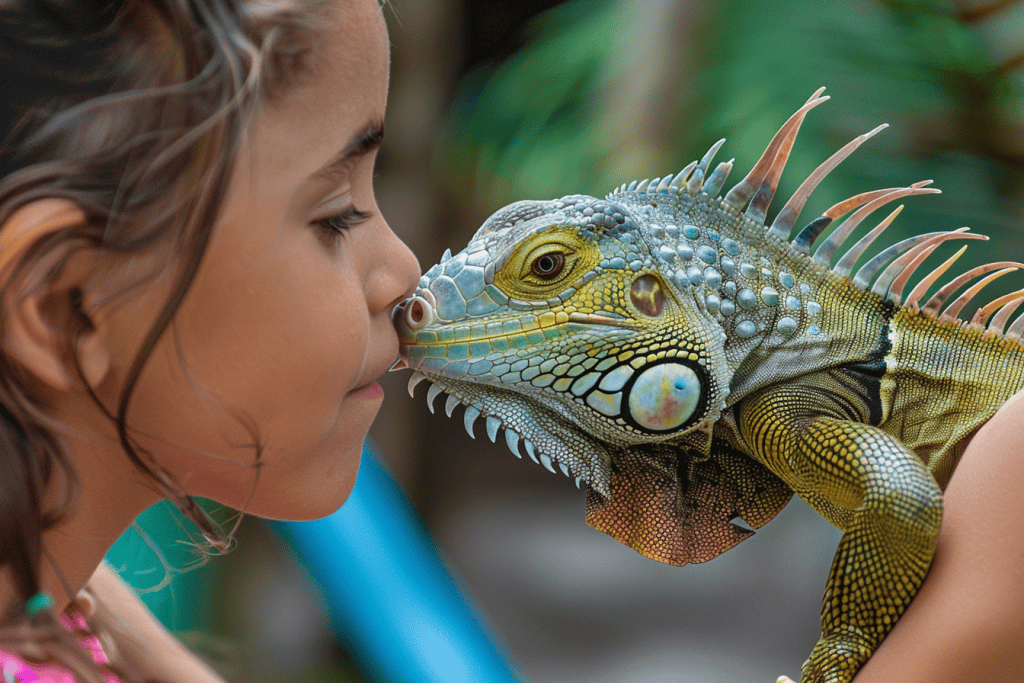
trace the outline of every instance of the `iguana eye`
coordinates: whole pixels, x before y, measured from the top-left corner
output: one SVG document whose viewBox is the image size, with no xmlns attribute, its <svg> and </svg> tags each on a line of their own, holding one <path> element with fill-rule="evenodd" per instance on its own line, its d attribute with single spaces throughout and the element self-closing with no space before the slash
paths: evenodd
<svg viewBox="0 0 1024 683">
<path fill-rule="evenodd" d="M 561 272 L 565 263 L 565 258 L 563 254 L 559 252 L 549 252 L 540 256 L 533 261 L 531 265 L 532 272 L 539 277 L 545 279 L 551 279 L 557 277 Z"/>
<path fill-rule="evenodd" d="M 546 301 L 554 295 L 564 291 L 577 279 L 598 265 L 602 257 L 601 251 L 592 243 L 583 239 L 575 230 L 577 226 L 553 226 L 548 230 L 528 236 L 505 258 L 503 266 L 494 273 L 493 284 L 510 298 L 527 301 Z"/>
</svg>

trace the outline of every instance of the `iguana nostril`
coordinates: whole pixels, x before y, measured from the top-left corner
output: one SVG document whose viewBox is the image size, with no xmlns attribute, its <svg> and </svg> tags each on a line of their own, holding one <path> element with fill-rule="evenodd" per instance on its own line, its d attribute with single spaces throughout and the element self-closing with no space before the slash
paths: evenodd
<svg viewBox="0 0 1024 683">
<path fill-rule="evenodd" d="M 415 297 L 408 302 L 405 311 L 405 317 L 407 325 L 414 330 L 420 329 L 430 324 L 433 318 L 431 307 L 426 301 L 419 297 Z"/>
</svg>

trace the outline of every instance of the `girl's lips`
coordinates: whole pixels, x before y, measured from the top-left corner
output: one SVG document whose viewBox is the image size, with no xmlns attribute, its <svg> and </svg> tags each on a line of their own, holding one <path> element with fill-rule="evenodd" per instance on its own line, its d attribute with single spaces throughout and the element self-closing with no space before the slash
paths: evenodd
<svg viewBox="0 0 1024 683">
<path fill-rule="evenodd" d="M 374 378 L 368 383 L 350 391 L 348 395 L 364 398 L 381 398 L 384 394 L 382 387 L 375 381 L 391 370 L 400 369 L 400 358 L 389 365 L 382 365 L 378 367 L 376 372 L 370 377 Z"/>
</svg>

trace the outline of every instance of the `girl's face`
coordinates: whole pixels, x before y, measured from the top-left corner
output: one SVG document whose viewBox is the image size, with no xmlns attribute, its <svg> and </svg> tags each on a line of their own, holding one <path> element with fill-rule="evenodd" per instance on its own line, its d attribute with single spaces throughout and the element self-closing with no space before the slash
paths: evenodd
<svg viewBox="0 0 1024 683">
<path fill-rule="evenodd" d="M 386 28 L 376 0 L 338 0 L 331 11 L 330 25 L 314 46 L 308 73 L 255 121 L 240 156 L 224 207 L 198 274 L 173 323 L 153 353 L 135 390 L 127 422 L 159 464 L 175 474 L 185 490 L 268 518 L 305 519 L 328 515 L 345 501 L 356 477 L 361 443 L 382 402 L 382 391 L 375 381 L 397 358 L 398 342 L 390 321 L 390 309 L 410 293 L 419 278 L 419 264 L 377 211 L 372 184 L 375 155 L 386 104 L 389 62 Z M 116 351 L 103 402 L 113 406 L 141 337 L 167 292 L 153 289 L 112 310 L 107 344 Z M 264 447 L 258 481 L 254 461 L 254 435 Z"/>
</svg>

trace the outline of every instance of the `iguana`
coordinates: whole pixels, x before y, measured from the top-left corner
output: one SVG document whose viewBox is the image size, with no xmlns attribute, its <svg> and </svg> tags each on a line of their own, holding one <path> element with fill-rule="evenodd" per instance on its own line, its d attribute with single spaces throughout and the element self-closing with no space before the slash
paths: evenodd
<svg viewBox="0 0 1024 683">
<path fill-rule="evenodd" d="M 804 115 L 827 99 L 820 89 L 781 127 L 749 174 L 720 198 L 732 161 L 710 165 L 723 141 L 675 175 L 622 185 L 602 199 L 580 195 L 511 204 L 488 218 L 461 254 L 446 253 L 393 315 L 402 345 L 399 366 L 412 368 L 410 391 L 425 378 L 432 382 L 427 403 L 446 391 L 448 416 L 462 403 L 467 431 L 481 418 L 492 441 L 502 427 L 509 448 L 586 485 L 588 523 L 650 558 L 679 565 L 710 560 L 753 533 L 733 521 L 761 528 L 796 494 L 843 533 L 822 600 L 822 635 L 803 667 L 803 682 L 848 683 L 902 614 L 923 582 L 935 549 L 942 508 L 941 496 L 968 438 L 1024 383 L 1024 315 L 1004 330 L 1024 291 L 994 299 L 966 322 L 957 315 L 984 285 L 1021 265 L 1005 261 L 974 268 L 923 298 L 964 249 L 909 288 L 914 271 L 941 242 L 982 238 L 963 229 L 925 234 L 900 241 L 852 269 L 903 206 L 836 258 L 850 234 L 871 212 L 898 198 L 936 192 L 925 182 L 862 193 L 830 208 L 791 237 L 791 231 L 810 193 L 834 167 L 885 125 L 853 140 L 816 168 L 766 227 L 767 210 Z M 849 213 L 847 220 L 819 240 L 826 227 Z"/>
</svg>

